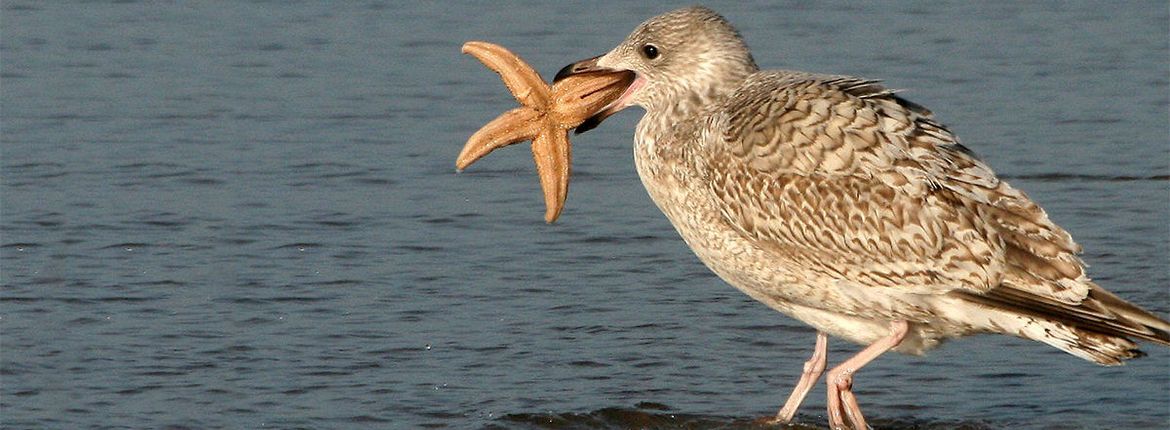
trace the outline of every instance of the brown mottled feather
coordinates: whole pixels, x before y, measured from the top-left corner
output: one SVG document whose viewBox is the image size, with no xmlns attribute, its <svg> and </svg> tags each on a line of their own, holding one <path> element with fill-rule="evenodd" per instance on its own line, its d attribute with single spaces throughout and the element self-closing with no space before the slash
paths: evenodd
<svg viewBox="0 0 1170 430">
<path fill-rule="evenodd" d="M 867 286 L 892 288 L 920 294 L 952 294 L 983 305 L 1066 324 L 1107 336 L 1128 336 L 1169 344 L 1168 324 L 1153 315 L 1127 303 L 1088 280 L 1078 246 L 1067 232 L 1050 221 L 1044 211 L 1024 194 L 999 179 L 924 108 L 900 98 L 874 81 L 786 72 L 763 72 L 753 75 L 720 107 L 723 117 L 711 123 L 715 134 L 706 171 L 713 194 L 721 203 L 722 215 L 742 234 L 800 270 L 817 272 L 811 276 L 838 276 Z"/>
<path fill-rule="evenodd" d="M 908 321 L 910 330 L 895 350 L 919 354 L 950 338 L 985 332 L 1002 333 L 1040 341 L 1087 360 L 1111 366 L 1139 354 L 1132 337 L 1170 345 L 1170 323 L 1120 299 L 1093 283 L 1086 275 L 1079 246 L 1028 197 L 1000 179 L 924 107 L 906 100 L 873 80 L 790 71 L 760 71 L 746 45 L 731 25 L 709 9 L 694 7 L 667 13 L 643 23 L 618 46 L 596 60 L 597 66 L 637 72 L 639 89 L 622 102 L 646 108 L 635 135 L 634 160 L 645 189 L 699 258 L 720 277 L 753 298 L 833 336 L 869 345 L 890 335 L 889 321 Z M 662 54 L 650 59 L 643 54 L 648 45 Z"/>
</svg>

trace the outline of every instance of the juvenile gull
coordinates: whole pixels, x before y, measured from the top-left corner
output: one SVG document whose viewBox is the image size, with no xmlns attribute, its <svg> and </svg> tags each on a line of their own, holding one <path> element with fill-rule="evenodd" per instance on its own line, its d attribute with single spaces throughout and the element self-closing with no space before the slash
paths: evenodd
<svg viewBox="0 0 1170 430">
<path fill-rule="evenodd" d="M 577 129 L 582 132 L 627 106 L 638 105 L 647 111 L 636 128 L 634 151 L 637 170 L 647 192 L 702 262 L 725 281 L 755 299 L 817 328 L 816 348 L 793 392 L 775 418 L 787 423 L 825 368 L 828 335 L 869 346 L 828 372 L 828 418 L 832 428 L 867 428 L 851 388 L 853 373 L 888 350 L 918 355 L 951 338 L 980 333 L 1000 333 L 1036 340 L 1101 365 L 1118 365 L 1141 354 L 1132 338 L 1170 345 L 1170 323 L 1098 287 L 1086 274 L 1080 246 L 1023 193 L 1001 180 L 925 108 L 906 100 L 872 80 L 780 70 L 760 71 L 736 30 L 720 16 L 707 8 L 693 7 L 670 12 L 642 23 L 618 46 L 606 54 L 566 66 L 556 78 L 598 70 L 630 70 L 638 76 L 621 98 Z"/>
</svg>

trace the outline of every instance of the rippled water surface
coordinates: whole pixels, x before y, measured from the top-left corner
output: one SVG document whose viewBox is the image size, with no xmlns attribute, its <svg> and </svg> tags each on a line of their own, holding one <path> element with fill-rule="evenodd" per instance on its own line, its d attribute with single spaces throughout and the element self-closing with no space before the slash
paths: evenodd
<svg viewBox="0 0 1170 430">
<path fill-rule="evenodd" d="M 0 426 L 7 428 L 587 428 L 752 428 L 784 400 L 814 342 L 812 330 L 740 295 L 702 267 L 647 198 L 633 170 L 630 147 L 636 108 L 575 139 L 573 188 L 559 224 L 547 225 L 530 155 L 522 145 L 495 153 L 456 176 L 452 160 L 471 132 L 514 103 L 493 73 L 458 51 L 463 40 L 486 39 L 511 47 L 544 73 L 611 48 L 641 20 L 670 8 L 658 5 L 514 4 L 262 2 L 182 3 L 3 1 L 0 13 L 0 199 Z M 1170 20 L 1165 2 L 1028 4 L 728 2 L 710 4 L 739 26 L 761 65 L 880 78 L 931 109 L 1005 177 L 1030 194 L 1083 244 L 1095 279 L 1120 295 L 1166 316 L 1170 311 L 1168 260 L 1170 205 L 1170 48 Z M 1064 429 L 1170 427 L 1170 349 L 1147 344 L 1148 357 L 1117 368 L 1099 367 L 1040 344 L 1003 337 L 977 337 L 946 345 L 924 357 L 885 355 L 858 375 L 856 391 L 877 428 Z M 824 426 L 823 386 L 817 387 L 799 416 L 803 426 Z M 832 340 L 830 360 L 839 360 L 857 347 Z"/>
</svg>

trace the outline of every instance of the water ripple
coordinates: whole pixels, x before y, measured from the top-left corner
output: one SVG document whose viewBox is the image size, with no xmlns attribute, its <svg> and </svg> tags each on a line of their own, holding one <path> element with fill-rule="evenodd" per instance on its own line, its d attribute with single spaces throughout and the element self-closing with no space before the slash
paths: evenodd
<svg viewBox="0 0 1170 430">
<path fill-rule="evenodd" d="M 1046 182 L 1065 182 L 1074 181 L 1097 182 L 1122 182 L 1145 181 L 1170 181 L 1170 175 L 1149 175 L 1143 176 L 1121 175 L 1102 175 L 1086 174 L 1064 173 L 1041 173 L 1037 174 L 1017 175 L 1001 175 L 1001 179 L 1014 180 L 1024 180 Z"/>
<path fill-rule="evenodd" d="M 828 424 L 823 420 L 798 418 L 798 422 L 781 425 L 770 425 L 763 422 L 771 417 L 741 418 L 697 415 L 669 412 L 670 407 L 661 404 L 643 403 L 637 409 L 623 408 L 606 408 L 586 413 L 524 413 L 508 414 L 482 428 L 491 430 L 518 429 L 607 429 L 622 430 L 634 428 L 645 429 L 714 429 L 729 430 L 733 429 L 752 430 L 780 429 L 815 430 L 824 429 Z M 873 428 L 896 430 L 989 430 L 997 427 L 984 422 L 948 421 L 933 421 L 873 418 L 869 420 Z"/>
</svg>

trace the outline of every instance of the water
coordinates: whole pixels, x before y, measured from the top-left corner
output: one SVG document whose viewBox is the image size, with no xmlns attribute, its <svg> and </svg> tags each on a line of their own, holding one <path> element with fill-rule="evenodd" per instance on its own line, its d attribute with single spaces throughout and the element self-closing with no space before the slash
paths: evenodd
<svg viewBox="0 0 1170 430">
<path fill-rule="evenodd" d="M 479 5 L 283 2 L 222 3 L 46 2 L 10 0 L 0 10 L 0 95 L 2 99 L 0 242 L 0 426 L 7 428 L 406 428 L 745 427 L 780 406 L 813 345 L 813 332 L 724 285 L 701 266 L 642 192 L 630 159 L 635 109 L 576 139 L 575 174 L 566 210 L 557 225 L 542 224 L 543 205 L 527 148 L 520 146 L 496 152 L 458 176 L 452 160 L 472 131 L 514 103 L 496 77 L 458 49 L 463 40 L 486 39 L 513 48 L 548 76 L 564 64 L 606 51 L 643 20 L 667 6 Z M 1161 1 L 1102 8 L 1094 4 L 781 3 L 711 3 L 740 27 L 762 65 L 882 78 L 934 111 L 1005 177 L 1034 197 L 1084 245 L 1094 278 L 1111 290 L 1164 316 L 1169 314 L 1170 188 L 1168 7 Z M 864 409 L 879 428 L 1165 428 L 1170 422 L 1170 349 L 1147 345 L 1150 356 L 1119 368 L 1098 367 L 1040 344 L 1004 337 L 977 337 L 949 344 L 925 357 L 884 356 L 860 373 L 856 387 Z M 824 425 L 822 384 L 802 409 L 801 423 Z M 833 362 L 857 348 L 831 340 Z"/>
</svg>

